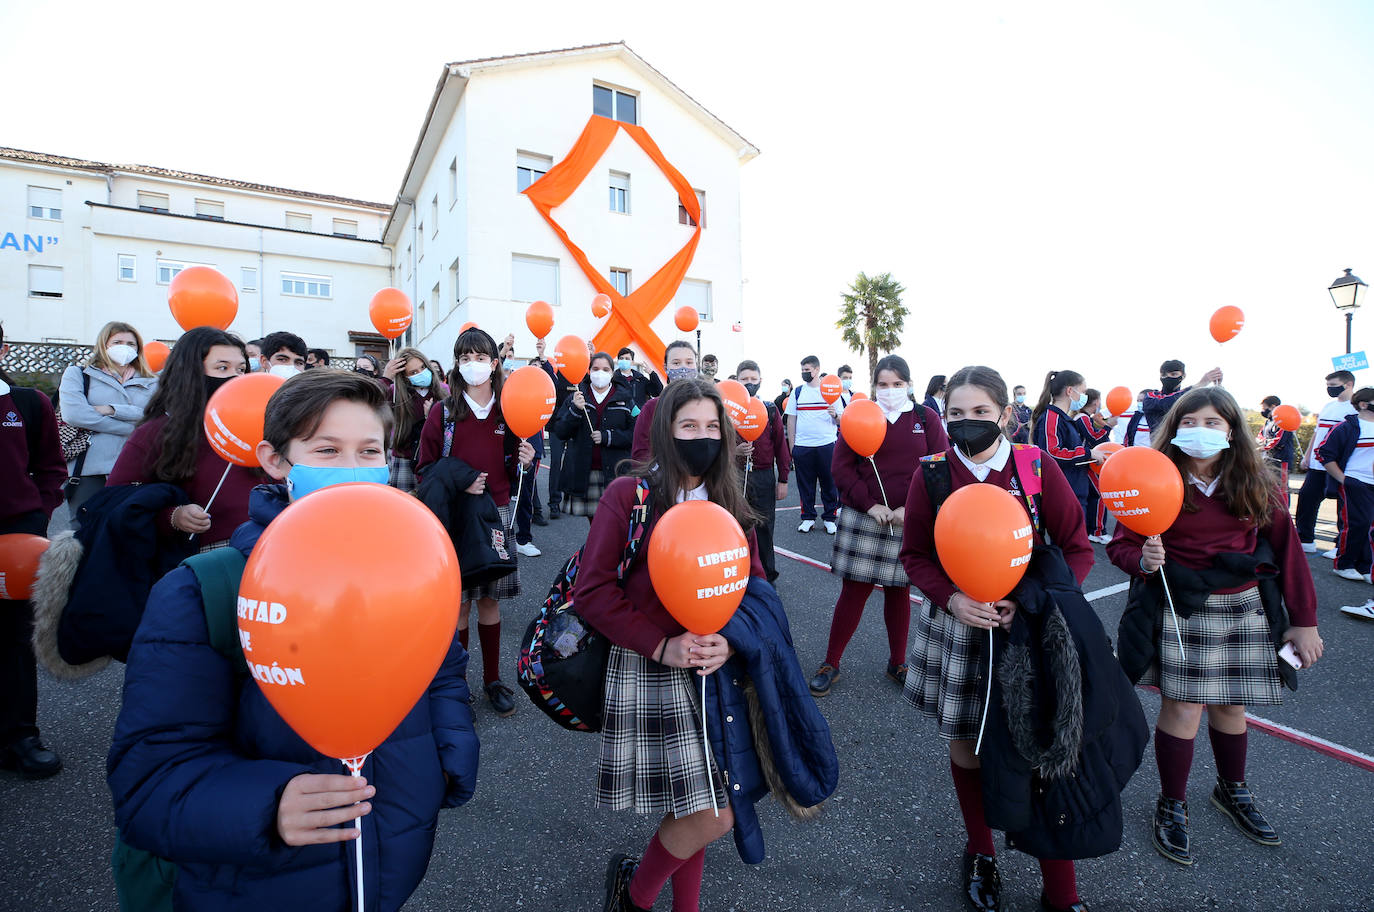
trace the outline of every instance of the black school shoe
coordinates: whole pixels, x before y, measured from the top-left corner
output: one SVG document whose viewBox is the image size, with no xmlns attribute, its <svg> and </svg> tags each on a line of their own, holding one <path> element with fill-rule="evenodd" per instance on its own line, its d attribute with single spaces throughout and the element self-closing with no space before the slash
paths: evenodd
<svg viewBox="0 0 1374 912">
<path fill-rule="evenodd" d="M 1234 825 L 1248 838 L 1261 845 L 1272 846 L 1282 845 L 1276 832 L 1258 809 L 1253 795 L 1244 781 L 1234 782 L 1219 778 L 1211 796 L 1211 803 L 1230 818 Z"/>
<path fill-rule="evenodd" d="M 1089 912 L 1089 908 L 1087 904 L 1080 901 L 1075 903 L 1068 907 L 1062 909 L 1050 904 L 1042 892 L 1040 899 L 1040 907 L 1043 912 Z"/>
<path fill-rule="evenodd" d="M 886 668 L 886 676 L 893 681 L 900 687 L 904 687 L 908 671 L 908 667 L 907 663 L 902 663 L 897 665 L 889 664 Z"/>
<path fill-rule="evenodd" d="M 603 912 L 650 912 L 633 904 L 630 898 L 630 884 L 638 867 L 638 860 L 623 854 L 616 854 L 610 860 L 606 874 Z"/>
<path fill-rule="evenodd" d="M 838 669 L 828 664 L 822 664 L 815 675 L 809 682 L 809 688 L 812 695 L 816 697 L 821 697 L 828 694 L 832 686 L 838 679 L 840 674 Z"/>
<path fill-rule="evenodd" d="M 1186 866 L 1191 866 L 1194 862 L 1189 845 L 1187 802 L 1168 798 L 1161 794 L 1157 800 L 1152 827 L 1152 844 L 1161 855 L 1170 860 Z"/>
<path fill-rule="evenodd" d="M 494 711 L 501 717 L 509 717 L 515 713 L 515 705 L 511 698 L 514 692 L 502 681 L 498 680 L 484 685 L 484 691 Z"/>
<path fill-rule="evenodd" d="M 963 875 L 964 895 L 969 908 L 978 912 L 997 912 L 1001 907 L 1000 901 L 1001 881 L 994 856 L 965 852 L 963 856 Z"/>
<path fill-rule="evenodd" d="M 0 767 L 17 770 L 21 777 L 27 780 L 36 780 L 50 777 L 61 771 L 63 765 L 57 754 L 44 746 L 38 736 L 29 736 L 18 740 L 0 753 Z"/>
</svg>

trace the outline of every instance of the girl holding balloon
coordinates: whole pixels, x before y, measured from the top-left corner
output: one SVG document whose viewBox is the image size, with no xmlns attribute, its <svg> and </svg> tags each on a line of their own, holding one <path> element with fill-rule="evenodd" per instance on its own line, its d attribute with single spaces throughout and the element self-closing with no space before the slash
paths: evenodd
<svg viewBox="0 0 1374 912">
<path fill-rule="evenodd" d="M 873 379 L 874 396 L 885 422 L 878 428 L 882 443 L 869 460 L 858 455 L 847 437 L 854 426 L 843 423 L 831 465 L 842 505 L 832 561 L 832 573 L 842 578 L 841 591 L 834 610 L 825 660 L 809 684 L 812 695 L 825 696 L 838 678 L 840 660 L 861 619 L 868 598 L 876 585 L 883 588 L 884 617 L 890 653 L 885 675 L 901 687 L 908 671 L 905 656 L 911 615 L 910 581 L 899 557 L 905 513 L 904 498 L 921 457 L 946 450 L 949 444 L 938 413 L 912 400 L 911 373 L 906 361 L 895 354 L 878 360 Z"/>
<path fill-rule="evenodd" d="M 1091 447 L 1070 415 L 1084 408 L 1088 400 L 1086 384 L 1082 374 L 1069 370 L 1048 372 L 1039 401 L 1032 411 L 1032 443 L 1053 458 L 1072 488 L 1086 516 L 1090 489 L 1090 481 L 1086 465 L 1094 460 L 1090 453 Z"/>
<path fill-rule="evenodd" d="M 734 821 L 721 771 L 704 753 L 696 695 L 699 675 L 709 675 L 722 666 L 734 651 L 722 635 L 692 635 L 671 615 L 655 591 L 646 559 L 659 518 L 673 505 L 689 500 L 708 500 L 723 507 L 748 534 L 750 576 L 765 578 L 751 527 L 757 522 L 745 499 L 733 457 L 735 437 L 719 394 L 710 380 L 691 379 L 672 382 L 658 400 L 650 431 L 650 456 L 632 475 L 613 480 L 604 492 L 583 551 L 575 591 L 578 612 L 613 643 L 606 673 L 602 739 L 598 770 L 597 806 L 660 816 L 658 829 L 638 862 L 617 854 L 608 869 L 605 909 L 620 912 L 648 909 L 671 878 L 674 909 L 695 910 L 698 906 L 706 846 L 731 831 Z M 645 520 L 636 556 L 622 576 L 617 572 L 625 554 L 631 511 L 640 510 Z M 648 480 L 648 502 L 639 505 L 639 476 Z"/>
<path fill-rule="evenodd" d="M 618 475 L 618 466 L 630 456 L 635 424 L 633 394 L 628 381 L 618 378 L 612 357 L 607 352 L 598 352 L 591 357 L 588 373 L 574 393 L 566 398 L 554 419 L 552 432 L 567 442 L 560 474 L 564 497 L 561 513 L 592 518 L 607 483 Z"/>
<path fill-rule="evenodd" d="M 988 630 L 1009 627 L 1018 605 L 1007 598 L 989 604 L 966 595 L 955 580 L 987 575 L 996 569 L 984 561 L 972 566 L 944 566 L 936 549 L 934 532 L 937 509 L 928 492 L 923 469 L 913 476 L 906 499 L 901 561 L 911 581 L 930 599 L 930 610 L 919 611 L 904 696 L 923 714 L 938 721 L 939 735 L 949 742 L 951 772 L 967 834 L 963 863 L 965 895 L 974 909 L 1000 909 L 1001 881 L 996 863 L 993 835 L 985 820 L 979 756 L 974 752 L 985 708 L 984 676 L 988 667 Z M 1046 459 L 1033 447 L 1013 448 L 1005 433 L 1014 419 L 1005 383 L 997 372 L 987 367 L 964 367 L 949 379 L 945 401 L 949 449 L 925 460 L 946 463 L 951 490 L 984 482 L 1014 493 L 1024 508 L 1033 465 L 1039 464 L 1041 494 L 1034 500 L 1040 531 L 1059 548 L 1079 585 L 1093 566 L 1093 549 L 1086 536 L 1082 505 L 1056 460 Z M 1080 909 L 1073 861 L 1041 859 L 1043 883 L 1042 909 Z M 1056 383 L 1056 396 L 1083 383 L 1076 373 Z M 1028 522 L 1037 519 L 1027 508 Z M 1018 580 L 1008 579 L 1007 591 Z"/>
<path fill-rule="evenodd" d="M 481 473 L 465 493 L 474 495 L 489 494 L 497 507 L 505 530 L 512 529 L 512 492 L 519 467 L 528 467 L 535 457 L 532 445 L 507 432 L 500 401 L 503 374 L 495 341 L 484 331 L 475 327 L 462 332 L 455 342 L 451 392 L 438 407 L 430 407 L 422 430 L 416 466 L 417 476 L 422 476 L 426 467 L 442 458 L 458 458 Z M 463 592 L 458 621 L 459 638 L 466 650 L 469 640 L 470 606 L 475 600 L 478 611 L 478 631 L 483 663 L 484 690 L 495 711 L 503 717 L 514 714 L 513 692 L 500 678 L 501 599 L 513 599 L 521 593 L 519 570 L 492 582 Z"/>
<path fill-rule="evenodd" d="M 1154 652 L 1142 681 L 1160 687 L 1161 707 L 1154 739 L 1161 784 L 1151 836 L 1156 850 L 1172 861 L 1191 866 L 1186 789 L 1202 712 L 1205 705 L 1218 780 L 1210 799 L 1249 839 L 1264 845 L 1279 845 L 1279 837 L 1258 808 L 1246 781 L 1246 705 L 1281 703 L 1282 678 L 1277 644 L 1290 642 L 1302 667 L 1311 667 L 1322 655 L 1312 578 L 1285 497 L 1280 497 L 1274 474 L 1264 466 L 1235 398 L 1220 387 L 1198 387 L 1180 396 L 1155 434 L 1156 444 L 1185 479 L 1182 511 L 1163 535 L 1146 538 L 1119 522 L 1107 553 L 1115 566 L 1146 581 L 1158 574 L 1168 576 L 1180 631 L 1166 617 L 1156 643 L 1128 643 L 1126 623 L 1118 646 L 1124 660 L 1140 644 Z M 1204 573 L 1203 583 L 1222 571 L 1219 556 L 1254 555 L 1265 566 L 1277 566 L 1282 607 L 1265 598 L 1253 572 L 1232 574 L 1226 583 L 1200 592 L 1185 605 L 1184 586 Z"/>
<path fill-rule="evenodd" d="M 389 465 L 390 485 L 406 492 L 414 492 L 416 485 L 414 466 L 425 421 L 433 406 L 442 400 L 445 394 L 441 387 L 441 375 L 435 373 L 420 350 L 405 346 L 386 366 L 384 377 L 393 383 L 392 390 L 394 427 Z"/>
</svg>

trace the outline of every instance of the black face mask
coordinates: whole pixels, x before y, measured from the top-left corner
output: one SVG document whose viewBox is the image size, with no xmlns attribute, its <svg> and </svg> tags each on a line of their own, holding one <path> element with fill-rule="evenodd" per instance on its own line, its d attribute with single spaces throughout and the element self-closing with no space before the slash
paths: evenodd
<svg viewBox="0 0 1374 912">
<path fill-rule="evenodd" d="M 214 377 L 206 375 L 204 379 L 207 402 L 221 386 L 233 379 L 238 375 L 233 375 L 226 377 Z"/>
<path fill-rule="evenodd" d="M 1263 418 L 1268 419 L 1272 418 L 1272 409 L 1266 408 L 1261 410 L 1261 414 Z"/>
<path fill-rule="evenodd" d="M 801 375 L 803 382 L 809 384 L 812 380 L 814 376 L 813 372 L 809 370 L 802 370 Z"/>
<path fill-rule="evenodd" d="M 1181 384 L 1183 378 L 1177 377 L 1161 377 L 1161 391 L 1166 394 L 1170 394 L 1176 391 Z"/>
<path fill-rule="evenodd" d="M 371 370 L 359 368 L 355 368 L 355 372 L 364 376 L 375 378 L 376 374 Z"/>
<path fill-rule="evenodd" d="M 1327 390 L 1328 396 L 1332 398 L 1338 398 L 1344 390 L 1344 385 L 1328 385 Z"/>
<path fill-rule="evenodd" d="M 760 383 L 746 383 L 744 386 L 751 397 L 757 396 L 758 391 L 760 387 Z"/>
<path fill-rule="evenodd" d="M 703 476 L 715 462 L 719 455 L 721 442 L 718 438 L 701 437 L 689 439 L 674 438 L 677 453 L 691 474 L 698 477 Z"/>
<path fill-rule="evenodd" d="M 971 458 L 991 447 L 1002 434 L 1002 430 L 996 421 L 977 419 L 961 419 L 948 422 L 947 433 L 950 440 L 958 449 Z"/>
</svg>

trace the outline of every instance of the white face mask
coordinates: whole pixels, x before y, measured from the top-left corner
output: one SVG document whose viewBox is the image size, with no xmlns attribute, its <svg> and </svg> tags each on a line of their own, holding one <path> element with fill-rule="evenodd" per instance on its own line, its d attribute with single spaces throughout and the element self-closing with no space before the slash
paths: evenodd
<svg viewBox="0 0 1374 912">
<path fill-rule="evenodd" d="M 1180 428 L 1171 442 L 1186 454 L 1194 458 L 1205 459 L 1229 448 L 1229 441 L 1226 433 L 1217 429 L 1202 427 Z"/>
<path fill-rule="evenodd" d="M 478 386 L 486 382 L 492 375 L 492 364 L 488 361 L 469 361 L 460 365 L 459 372 L 468 386 Z"/>
<path fill-rule="evenodd" d="M 905 388 L 883 388 L 875 391 L 875 397 L 879 405 L 887 412 L 894 412 L 902 409 L 909 400 L 909 391 Z"/>
<path fill-rule="evenodd" d="M 135 346 L 122 343 L 117 343 L 108 346 L 106 350 L 108 356 L 110 360 L 122 367 L 132 363 L 138 356 L 138 352 Z"/>
<path fill-rule="evenodd" d="M 612 378 L 612 372 L 604 370 L 591 370 L 589 374 L 591 385 L 598 390 L 604 390 L 610 386 Z"/>
<path fill-rule="evenodd" d="M 291 365 L 283 364 L 278 364 L 270 367 L 268 372 L 273 375 L 279 376 L 286 381 L 303 372 Z"/>
</svg>

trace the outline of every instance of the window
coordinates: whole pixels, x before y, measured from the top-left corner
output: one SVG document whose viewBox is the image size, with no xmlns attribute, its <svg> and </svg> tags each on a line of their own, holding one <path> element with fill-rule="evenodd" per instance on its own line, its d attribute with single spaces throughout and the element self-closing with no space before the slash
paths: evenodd
<svg viewBox="0 0 1374 912">
<path fill-rule="evenodd" d="M 332 233 L 337 236 L 354 238 L 358 238 L 358 221 L 352 220 L 333 218 L 333 224 Z"/>
<path fill-rule="evenodd" d="M 695 227 L 696 223 L 691 217 L 686 208 L 680 201 L 678 214 L 679 224 Z M 703 229 L 706 227 L 706 217 L 705 191 L 695 190 L 701 215 L 701 225 Z"/>
<path fill-rule="evenodd" d="M 609 205 L 610 211 L 625 214 L 630 214 L 630 174 L 611 170 L 609 178 Z"/>
<path fill-rule="evenodd" d="M 63 298 L 63 268 L 50 266 L 28 265 L 29 297 L 38 298 Z"/>
<path fill-rule="evenodd" d="M 405 256 L 406 275 L 408 280 L 412 274 L 414 266 L 413 253 L 413 249 L 411 245 L 407 245 Z"/>
<path fill-rule="evenodd" d="M 612 268 L 609 272 L 609 277 L 611 285 L 622 295 L 630 295 L 630 270 Z"/>
<path fill-rule="evenodd" d="M 552 157 L 522 152 L 517 152 L 517 192 L 522 192 L 545 174 L 552 165 Z"/>
<path fill-rule="evenodd" d="M 711 283 L 706 281 L 685 279 L 680 287 L 672 305 L 674 309 L 684 305 L 689 305 L 695 308 L 703 321 L 711 321 Z"/>
<path fill-rule="evenodd" d="M 424 252 L 424 225 L 421 221 L 417 226 L 416 239 L 416 257 L 418 262 L 423 260 Z"/>
<path fill-rule="evenodd" d="M 431 229 L 432 235 L 437 235 L 438 229 L 439 201 L 437 193 L 432 199 L 431 204 Z"/>
<path fill-rule="evenodd" d="M 181 271 L 186 268 L 189 264 L 183 262 L 158 259 L 156 264 L 157 266 L 157 278 L 156 283 L 160 285 L 167 285 Z"/>
<path fill-rule="evenodd" d="M 456 203 L 458 194 L 458 174 L 456 156 L 451 162 L 449 168 L 449 179 L 450 209 Z"/>
<path fill-rule="evenodd" d="M 119 281 L 126 282 L 136 282 L 136 257 L 132 255 L 119 254 L 117 257 L 117 277 Z"/>
<path fill-rule="evenodd" d="M 170 212 L 170 200 L 167 194 L 144 191 L 137 191 L 137 206 L 138 210 L 166 214 Z"/>
<path fill-rule="evenodd" d="M 327 298 L 331 297 L 332 278 L 328 276 L 301 274 L 282 272 L 281 277 L 282 294 L 286 295 L 316 298 Z"/>
<path fill-rule="evenodd" d="M 593 102 L 594 114 L 630 124 L 637 124 L 637 96 L 631 93 L 600 85 L 593 85 Z"/>
<path fill-rule="evenodd" d="M 285 216 L 285 227 L 292 230 L 305 231 L 312 231 L 313 223 L 312 215 L 307 213 L 290 212 L 288 211 Z"/>
<path fill-rule="evenodd" d="M 456 306 L 462 300 L 461 290 L 459 282 L 460 276 L 460 266 L 459 259 L 455 259 L 449 268 L 449 273 L 451 285 L 453 292 L 453 301 Z"/>
<path fill-rule="evenodd" d="M 440 307 L 441 289 L 439 283 L 436 282 L 431 291 L 429 312 L 432 320 L 437 321 L 440 319 Z M 421 305 L 422 315 L 425 305 L 423 299 Z M 426 330 L 426 327 L 422 326 L 421 330 L 422 336 Z M 420 319 L 423 321 L 423 315 Z"/>
<path fill-rule="evenodd" d="M 225 207 L 223 202 L 209 200 L 195 199 L 195 216 L 198 218 L 211 220 L 224 221 L 225 215 Z"/>
<path fill-rule="evenodd" d="M 244 292 L 258 292 L 258 270 L 254 267 L 241 267 L 241 275 L 240 290 Z"/>
<path fill-rule="evenodd" d="M 28 217 L 37 219 L 62 220 L 62 194 L 60 189 L 56 189 L 33 186 L 28 186 Z"/>
<path fill-rule="evenodd" d="M 517 254 L 512 256 L 512 301 L 529 302 L 542 300 L 556 306 L 559 302 L 559 260 L 527 256 Z"/>
</svg>

